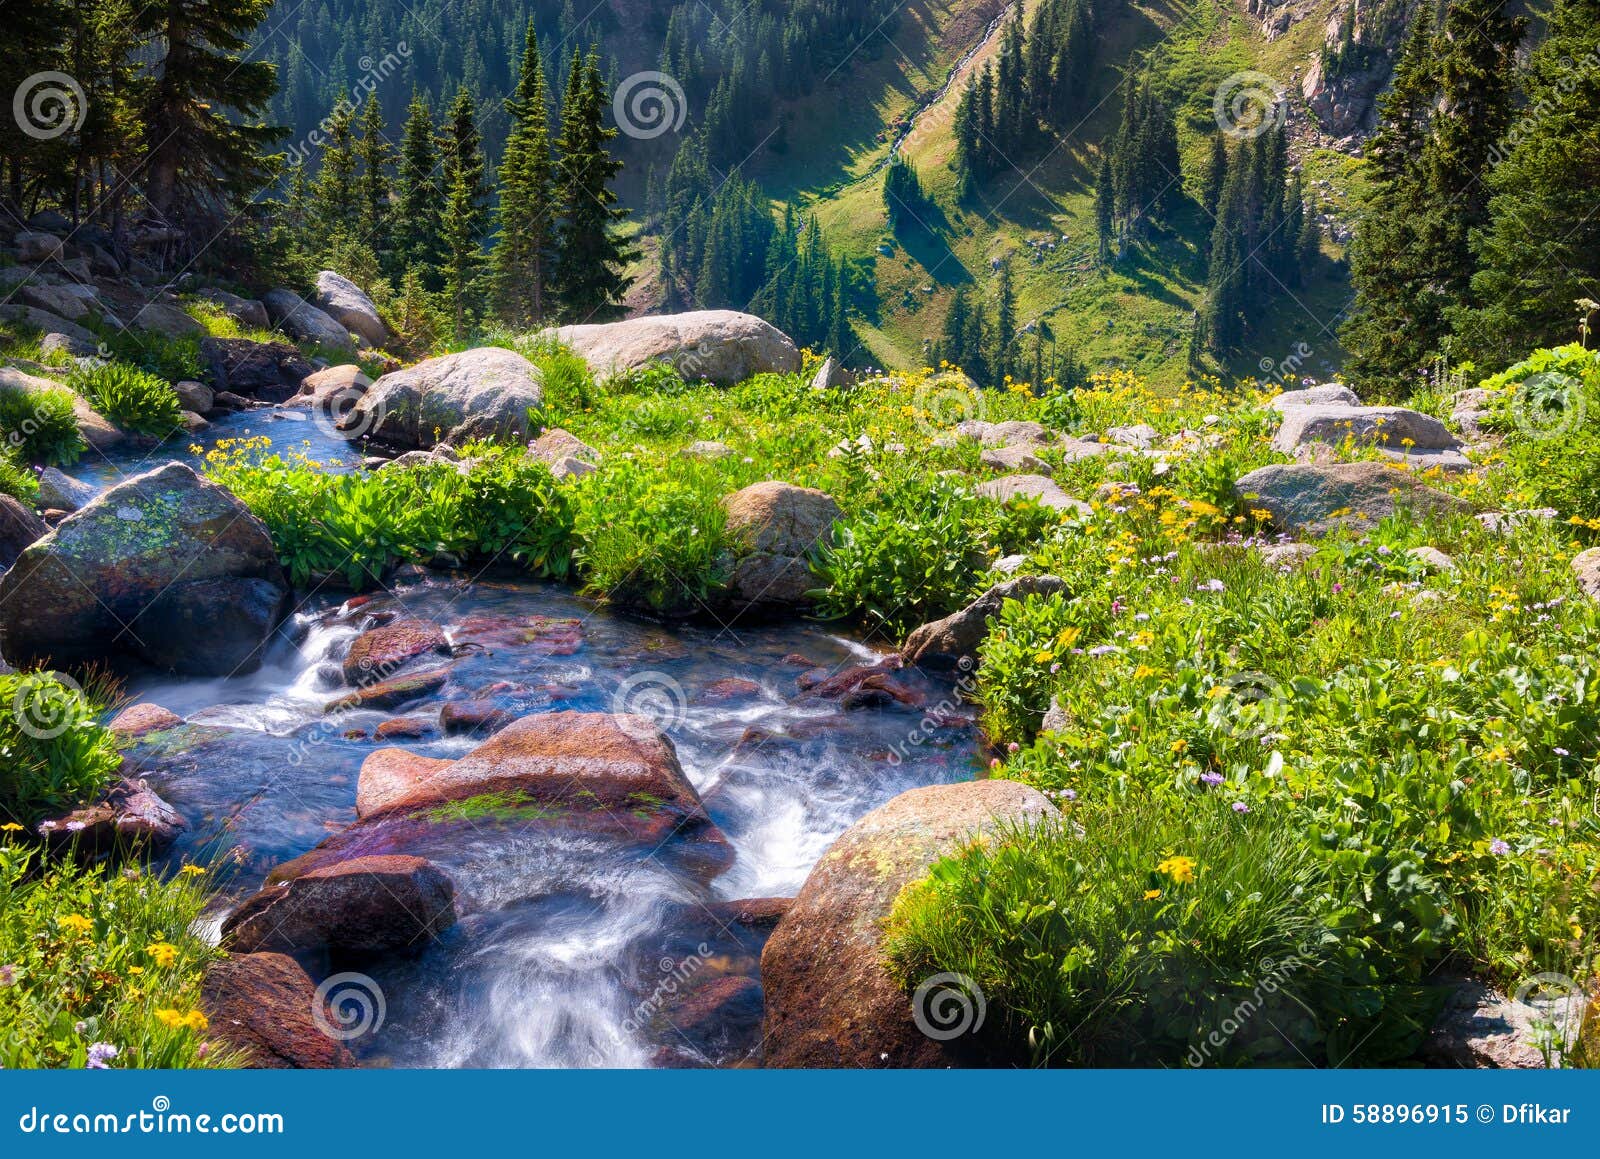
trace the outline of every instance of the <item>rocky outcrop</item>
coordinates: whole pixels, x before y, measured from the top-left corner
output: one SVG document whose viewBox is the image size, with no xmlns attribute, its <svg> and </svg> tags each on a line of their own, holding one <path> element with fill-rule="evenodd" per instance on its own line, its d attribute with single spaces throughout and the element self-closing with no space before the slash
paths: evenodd
<svg viewBox="0 0 1600 1159">
<path fill-rule="evenodd" d="M 1570 991 L 1554 993 L 1547 1002 L 1519 1002 L 1478 981 L 1468 979 L 1455 984 L 1423 1046 L 1422 1057 L 1428 1065 L 1461 1068 L 1540 1069 L 1559 1064 L 1563 1050 L 1576 1044 L 1585 1015 L 1588 997 L 1574 985 Z M 1551 1049 L 1552 1057 L 1547 1059 L 1541 1041 Z"/>
<path fill-rule="evenodd" d="M 994 585 L 966 607 L 942 619 L 921 625 L 908 636 L 902 653 L 906 662 L 926 668 L 970 668 L 977 663 L 979 647 L 988 634 L 990 620 L 998 616 L 1005 600 L 1020 600 L 1028 596 L 1053 594 L 1065 590 L 1066 584 L 1056 576 L 1027 576 Z"/>
<path fill-rule="evenodd" d="M 67 475 L 55 467 L 47 467 L 39 474 L 39 506 L 43 509 L 52 509 L 69 512 L 77 511 L 91 502 L 98 492 L 95 487 Z"/>
<path fill-rule="evenodd" d="M 353 1068 L 357 1062 L 339 1039 L 323 1031 L 316 1018 L 320 1014 L 325 1025 L 334 1025 L 319 1005 L 318 989 L 294 958 L 278 953 L 236 954 L 208 966 L 201 991 L 201 1005 L 210 1023 L 209 1034 L 220 1043 L 241 1053 L 242 1066 L 261 1069 L 330 1069 Z"/>
<path fill-rule="evenodd" d="M 281 402 L 294 396 L 301 388 L 303 382 L 315 369 L 296 347 L 282 342 L 264 343 L 246 339 L 205 338 L 201 343 L 201 354 L 207 363 L 211 382 L 215 390 L 269 402 Z"/>
<path fill-rule="evenodd" d="M 809 555 L 826 540 L 842 514 L 836 502 L 823 491 L 770 480 L 751 485 L 723 499 L 729 542 L 734 545 L 735 560 L 728 585 L 729 597 L 736 606 L 749 607 L 805 604 L 808 591 L 817 586 L 809 566 Z"/>
<path fill-rule="evenodd" d="M 476 439 L 528 440 L 530 413 L 542 410 L 544 399 L 541 373 L 530 361 L 513 351 L 495 347 L 485 347 L 427 360 L 414 366 L 382 376 L 366 390 L 352 409 L 338 423 L 339 430 L 350 438 L 365 436 L 376 442 L 409 449 L 428 449 L 439 443 L 458 443 Z"/>
<path fill-rule="evenodd" d="M 1337 447 L 1348 439 L 1361 446 L 1376 446 L 1402 454 L 1458 448 L 1458 441 L 1446 425 L 1434 417 L 1401 407 L 1377 406 L 1300 405 L 1283 408 L 1284 418 L 1272 441 L 1273 450 L 1292 455 L 1298 448 L 1311 443 L 1322 443 Z"/>
<path fill-rule="evenodd" d="M 1016 474 L 982 482 L 973 489 L 977 495 L 1003 503 L 1015 499 L 1029 499 L 1045 507 L 1068 512 L 1085 517 L 1093 514 L 1091 505 L 1069 495 L 1050 478 L 1040 474 Z"/>
<path fill-rule="evenodd" d="M 322 270 L 316 277 L 313 303 L 346 330 L 355 334 L 372 347 L 382 347 L 388 340 L 389 334 L 371 298 L 355 283 L 331 270 Z"/>
<path fill-rule="evenodd" d="M 782 331 L 754 315 L 728 310 L 710 310 L 668 315 L 648 316 L 607 324 L 562 326 L 556 333 L 557 338 L 585 360 L 598 382 L 603 382 L 616 374 L 663 362 L 672 365 L 686 380 L 707 380 L 723 386 L 732 385 L 764 372 L 793 373 L 800 369 L 801 358 L 793 342 Z"/>
<path fill-rule="evenodd" d="M 289 289 L 273 289 L 263 296 L 263 304 L 274 327 L 296 340 L 313 343 L 337 354 L 352 356 L 356 353 L 356 347 L 345 327 L 322 309 L 305 301 Z"/>
<path fill-rule="evenodd" d="M 184 819 L 142 779 L 125 778 L 116 782 L 101 801 L 72 811 L 63 816 L 42 821 L 37 825 L 37 832 L 51 850 L 71 851 L 80 856 L 91 857 L 115 853 L 157 855 L 171 845 L 185 827 Z"/>
<path fill-rule="evenodd" d="M 418 951 L 455 923 L 454 888 L 448 877 L 428 861 L 414 856 L 373 856 L 353 858 L 263 889 L 240 905 L 223 923 L 223 933 L 229 948 L 245 953 L 264 951 L 300 952 L 323 949 L 359 953 Z"/>
<path fill-rule="evenodd" d="M 48 334 L 62 334 L 92 349 L 96 347 L 98 339 L 91 331 L 53 313 L 23 304 L 0 304 L 0 319 L 18 323 Z"/>
<path fill-rule="evenodd" d="M 157 667 L 190 675 L 224 676 L 254 668 L 291 595 L 271 539 L 263 525 L 232 495 L 177 462 L 129 478 L 109 489 L 28 549 L 0 580 L 0 650 L 13 662 L 81 663 L 132 654 Z"/>
<path fill-rule="evenodd" d="M 9 495 L 0 494 L 0 568 L 9 568 L 26 548 L 48 533 L 48 528 L 33 511 Z"/>
<path fill-rule="evenodd" d="M 980 1033 L 938 1041 L 923 1034 L 913 1016 L 912 999 L 887 973 L 882 962 L 883 925 L 901 888 L 924 875 L 931 864 L 976 835 L 994 831 L 997 825 L 1037 822 L 1057 813 L 1040 792 L 1014 782 L 994 780 L 927 787 L 903 793 L 859 820 L 828 849 L 768 941 L 761 957 L 761 976 L 766 996 L 765 1063 L 775 1067 L 935 1067 L 982 1059 L 987 1045 Z"/>
<path fill-rule="evenodd" d="M 1466 501 L 1418 482 L 1410 473 L 1376 461 L 1339 464 L 1269 465 L 1248 474 L 1235 483 L 1235 492 L 1252 507 L 1268 510 L 1275 526 L 1287 532 L 1320 534 L 1336 526 L 1373 527 L 1402 507 L 1416 517 L 1470 514 L 1473 508 Z"/>
</svg>

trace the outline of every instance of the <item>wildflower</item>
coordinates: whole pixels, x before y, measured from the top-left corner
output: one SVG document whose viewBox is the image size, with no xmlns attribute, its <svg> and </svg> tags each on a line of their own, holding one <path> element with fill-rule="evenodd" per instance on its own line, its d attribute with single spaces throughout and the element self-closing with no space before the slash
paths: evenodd
<svg viewBox="0 0 1600 1159">
<path fill-rule="evenodd" d="M 12 964 L 0 964 L 0 987 L 8 987 L 16 983 L 16 966 Z"/>
<path fill-rule="evenodd" d="M 1188 740 L 1181 738 L 1173 741 L 1171 745 L 1171 752 L 1175 754 L 1184 752 L 1188 747 Z"/>
<path fill-rule="evenodd" d="M 1077 794 L 1075 790 L 1071 789 L 1062 790 L 1061 796 L 1068 801 L 1073 801 L 1077 799 Z"/>
<path fill-rule="evenodd" d="M 1101 656 L 1117 652 L 1119 650 L 1113 645 L 1106 644 L 1096 646 L 1088 649 L 1087 654 L 1091 656 Z"/>
<path fill-rule="evenodd" d="M 1165 859 L 1157 865 L 1157 872 L 1169 877 L 1175 882 L 1181 884 L 1190 883 L 1195 880 L 1196 861 L 1192 858 L 1187 856 L 1173 856 Z"/>
<path fill-rule="evenodd" d="M 1331 585 L 1331 590 L 1333 594 L 1338 594 L 1342 592 L 1343 588 L 1342 583 L 1336 582 Z"/>
<path fill-rule="evenodd" d="M 1151 900 L 1161 897 L 1161 889 L 1149 889 L 1144 892 L 1143 896 L 1144 900 Z"/>
<path fill-rule="evenodd" d="M 1019 752 L 1021 747 L 1018 742 L 1013 741 L 1008 743 L 1007 750 L 1010 753 L 1014 753 Z"/>
<path fill-rule="evenodd" d="M 18 832 L 23 831 L 23 826 L 15 822 L 8 822 L 0 826 L 0 832 Z"/>
<path fill-rule="evenodd" d="M 61 918 L 59 924 L 63 927 L 77 933 L 88 933 L 92 928 L 93 922 L 81 915 L 73 914 Z"/>
<path fill-rule="evenodd" d="M 183 1019 L 183 1026 L 198 1031 L 203 1031 L 209 1029 L 209 1022 L 204 1013 L 197 1009 L 189 1012 Z"/>
<path fill-rule="evenodd" d="M 1251 812 L 1249 805 L 1242 801 L 1235 801 L 1231 807 L 1234 812 L 1243 814 Z"/>
<path fill-rule="evenodd" d="M 1553 753 L 1559 756 L 1565 757 L 1571 755 L 1567 749 L 1558 746 L 1552 749 Z"/>
<path fill-rule="evenodd" d="M 1208 771 L 1200 776 L 1199 780 L 1203 783 L 1209 786 L 1214 786 L 1222 784 L 1225 779 L 1223 775 L 1214 771 Z"/>
<path fill-rule="evenodd" d="M 174 1030 L 184 1025 L 185 1015 L 173 1008 L 163 1008 L 155 1011 L 155 1018 L 164 1025 Z"/>
<path fill-rule="evenodd" d="M 1491 842 L 1489 849 L 1490 853 L 1497 856 L 1503 856 L 1511 852 L 1510 844 L 1503 839 L 1498 838 Z"/>
<path fill-rule="evenodd" d="M 196 876 L 204 874 L 207 871 L 203 868 L 189 863 L 181 868 L 180 873 L 186 876 Z"/>
<path fill-rule="evenodd" d="M 177 948 L 169 943 L 161 942 L 147 946 L 146 951 L 158 966 L 165 967 L 171 965 L 178 953 Z"/>
<path fill-rule="evenodd" d="M 86 1069 L 108 1069 L 109 1062 L 117 1057 L 119 1052 L 118 1048 L 114 1044 L 103 1042 L 97 1042 L 88 1047 Z"/>
</svg>

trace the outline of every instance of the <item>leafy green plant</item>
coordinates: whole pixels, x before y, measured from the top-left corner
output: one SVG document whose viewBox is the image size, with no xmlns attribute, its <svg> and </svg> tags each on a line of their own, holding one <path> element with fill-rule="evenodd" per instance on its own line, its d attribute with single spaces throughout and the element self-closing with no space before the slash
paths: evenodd
<svg viewBox="0 0 1600 1159">
<path fill-rule="evenodd" d="M 70 384 L 99 411 L 119 426 L 137 433 L 158 437 L 168 436 L 181 426 L 182 406 L 173 388 L 163 378 L 125 363 L 112 362 L 94 364 L 71 375 Z"/>
<path fill-rule="evenodd" d="M 0 388 L 0 432 L 8 448 L 25 462 L 68 467 L 76 461 L 87 446 L 78 428 L 71 392 L 60 389 L 47 389 L 34 391 Z"/>
<path fill-rule="evenodd" d="M 112 361 L 131 365 L 171 383 L 200 378 L 205 371 L 206 363 L 200 351 L 200 338 L 195 336 L 171 337 L 152 331 L 102 328 L 101 341 Z"/>
<path fill-rule="evenodd" d="M 109 784 L 121 761 L 113 737 L 95 719 L 100 706 L 75 685 L 51 673 L 14 673 L 0 677 L 0 752 L 0 819 L 27 826 L 48 814 L 86 803 Z"/>
<path fill-rule="evenodd" d="M 33 505 L 38 493 L 37 478 L 15 451 L 3 447 L 0 451 L 0 494 L 8 495 L 28 506 Z"/>
</svg>

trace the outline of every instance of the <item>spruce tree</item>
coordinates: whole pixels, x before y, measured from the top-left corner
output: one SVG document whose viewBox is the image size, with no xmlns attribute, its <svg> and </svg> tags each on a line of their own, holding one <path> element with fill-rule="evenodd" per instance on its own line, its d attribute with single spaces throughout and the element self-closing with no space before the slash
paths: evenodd
<svg viewBox="0 0 1600 1159">
<path fill-rule="evenodd" d="M 1201 203 L 1208 217 L 1214 220 L 1226 178 L 1228 165 L 1228 154 L 1225 135 L 1219 131 L 1212 135 L 1211 150 L 1206 170 L 1202 177 L 1201 192 Z"/>
<path fill-rule="evenodd" d="M 610 156 L 607 146 L 618 132 L 604 123 L 606 96 L 597 53 L 592 51 L 586 60 L 575 50 L 561 112 L 559 192 L 560 222 L 556 279 L 558 296 L 565 316 L 574 321 L 606 321 L 621 315 L 621 301 L 631 281 L 623 269 L 638 255 L 613 233 L 628 212 L 616 206 L 616 196 L 609 185 L 622 165 Z"/>
<path fill-rule="evenodd" d="M 362 196 L 356 181 L 356 146 L 354 134 L 354 108 L 342 100 L 333 110 L 328 119 L 328 136 L 320 155 L 320 166 L 312 191 L 312 217 L 320 245 L 324 246 L 338 236 L 347 240 L 355 235 L 358 228 Z"/>
<path fill-rule="evenodd" d="M 490 228 L 489 193 L 474 100 L 467 88 L 461 88 L 451 106 L 444 160 L 444 173 L 448 188 L 442 232 L 446 257 L 444 289 L 452 314 L 457 338 L 464 339 L 482 315 L 484 306 L 484 243 Z"/>
<path fill-rule="evenodd" d="M 1115 179 L 1109 155 L 1103 153 L 1097 176 L 1095 203 L 1095 214 L 1097 234 L 1098 258 L 1101 265 L 1110 263 L 1115 229 Z"/>
<path fill-rule="evenodd" d="M 413 93 L 402 135 L 396 185 L 397 192 L 394 219 L 395 246 L 399 259 L 400 272 L 415 268 L 424 287 L 431 291 L 439 289 L 444 256 L 441 207 L 445 201 L 447 191 L 440 178 L 437 143 L 433 118 L 427 99 L 419 93 Z"/>
<path fill-rule="evenodd" d="M 389 168 L 393 161 L 392 150 L 386 139 L 384 119 L 380 103 L 374 93 L 369 95 L 363 111 L 355 154 L 361 168 L 360 183 L 360 228 L 362 237 L 375 252 L 382 253 L 390 247 L 387 232 L 390 192 Z"/>
<path fill-rule="evenodd" d="M 554 237 L 552 163 L 550 150 L 547 89 L 534 21 L 529 20 L 517 89 L 505 102 L 513 123 L 500 169 L 499 234 L 493 257 L 496 301 L 500 316 L 513 325 L 530 326 L 543 320 L 547 312 L 547 284 L 553 264 Z M 668 260 L 668 246 L 662 245 L 662 261 Z"/>
</svg>

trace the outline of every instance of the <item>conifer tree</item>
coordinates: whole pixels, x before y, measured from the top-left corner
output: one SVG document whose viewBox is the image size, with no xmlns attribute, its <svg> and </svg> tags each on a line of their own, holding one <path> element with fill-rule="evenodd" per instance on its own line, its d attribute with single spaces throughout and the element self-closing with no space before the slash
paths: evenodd
<svg viewBox="0 0 1600 1159">
<path fill-rule="evenodd" d="M 1103 154 L 1097 175 L 1096 188 L 1095 211 L 1099 263 L 1107 265 L 1111 259 L 1115 225 L 1115 180 L 1109 155 Z"/>
<path fill-rule="evenodd" d="M 547 285 L 553 265 L 554 238 L 552 160 L 550 151 L 548 96 L 534 21 L 529 20 L 517 89 L 505 103 L 513 123 L 500 169 L 499 234 L 494 254 L 495 291 L 499 314 L 512 325 L 528 326 L 542 321 L 547 313 Z M 667 246 L 661 248 L 666 261 Z"/>
<path fill-rule="evenodd" d="M 444 158 L 444 176 L 449 185 L 443 224 L 443 238 L 446 257 L 444 289 L 452 313 L 457 339 L 464 339 L 483 313 L 485 257 L 483 247 L 490 227 L 489 196 L 481 139 L 476 121 L 476 105 L 468 89 L 461 88 L 452 104 Z"/>
<path fill-rule="evenodd" d="M 433 118 L 427 99 L 419 93 L 413 94 L 402 136 L 396 185 L 395 240 L 400 270 L 415 269 L 428 291 L 439 289 L 444 256 L 441 207 L 447 192 L 439 173 L 438 149 Z"/>
<path fill-rule="evenodd" d="M 631 281 L 623 271 L 638 254 L 614 234 L 615 226 L 628 215 L 626 210 L 616 207 L 616 196 L 609 185 L 622 165 L 609 154 L 608 143 L 618 132 L 603 122 L 607 101 L 597 53 L 592 51 L 586 60 L 575 50 L 561 112 L 559 192 L 560 222 L 556 286 L 565 317 L 577 321 L 605 321 L 621 315 L 621 300 Z"/>
<path fill-rule="evenodd" d="M 356 181 L 356 146 L 354 134 L 354 108 L 342 100 L 334 108 L 328 119 L 328 135 L 320 155 L 320 166 L 312 191 L 312 218 L 321 244 L 325 245 L 338 235 L 347 239 L 353 236 L 358 227 L 361 205 L 361 194 Z"/>
<path fill-rule="evenodd" d="M 387 229 L 391 188 L 389 173 L 393 152 L 386 139 L 383 112 L 377 97 L 375 93 L 369 95 L 363 110 L 355 155 L 360 164 L 360 229 L 362 238 L 375 251 L 380 253 L 388 249 Z"/>
</svg>

